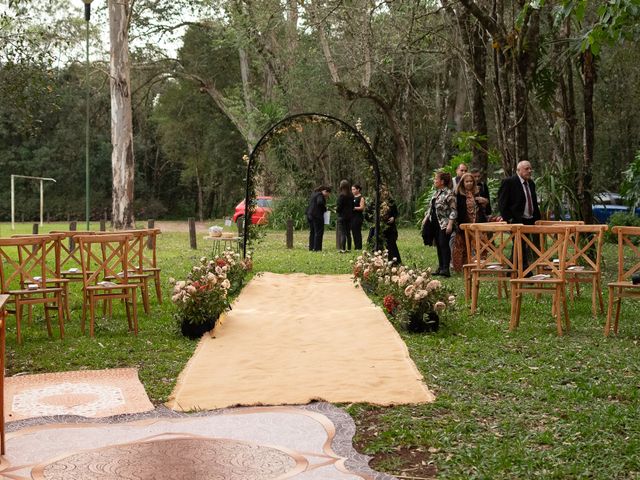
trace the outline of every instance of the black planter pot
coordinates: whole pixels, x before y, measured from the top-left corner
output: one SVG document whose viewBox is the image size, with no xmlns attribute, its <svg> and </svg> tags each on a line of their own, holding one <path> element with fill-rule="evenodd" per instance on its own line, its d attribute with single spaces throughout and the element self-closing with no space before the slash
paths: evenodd
<svg viewBox="0 0 640 480">
<path fill-rule="evenodd" d="M 181 324 L 181 331 L 184 336 L 192 339 L 196 339 L 201 337 L 205 333 L 213 329 L 216 323 L 217 319 L 211 319 L 203 323 L 196 324 L 184 321 Z"/>
<path fill-rule="evenodd" d="M 439 315 L 435 312 L 430 312 L 424 316 L 422 312 L 416 312 L 410 317 L 409 322 L 407 326 L 408 331 L 416 333 L 436 332 L 439 328 Z"/>
</svg>

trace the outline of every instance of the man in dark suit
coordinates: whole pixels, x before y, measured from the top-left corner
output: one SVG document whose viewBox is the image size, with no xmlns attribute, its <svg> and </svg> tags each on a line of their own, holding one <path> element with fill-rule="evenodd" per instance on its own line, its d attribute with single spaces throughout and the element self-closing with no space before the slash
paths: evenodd
<svg viewBox="0 0 640 480">
<path fill-rule="evenodd" d="M 541 214 L 538 205 L 535 184 L 532 179 L 532 168 L 530 163 L 526 160 L 518 163 L 516 170 L 517 174 L 503 180 L 498 195 L 498 200 L 500 213 L 503 219 L 510 224 L 517 223 L 521 223 L 527 225 L 533 225 L 537 220 L 541 219 Z"/>
<path fill-rule="evenodd" d="M 518 163 L 516 171 L 516 175 L 509 177 L 503 180 L 498 193 L 498 200 L 500 213 L 504 221 L 510 224 L 515 224 L 519 223 L 527 225 L 533 225 L 537 220 L 541 219 L 541 214 L 538 205 L 535 184 L 532 179 L 532 168 L 530 162 L 525 160 Z M 527 247 L 523 248 L 523 266 L 525 270 L 529 264 L 528 259 L 529 253 Z"/>
</svg>

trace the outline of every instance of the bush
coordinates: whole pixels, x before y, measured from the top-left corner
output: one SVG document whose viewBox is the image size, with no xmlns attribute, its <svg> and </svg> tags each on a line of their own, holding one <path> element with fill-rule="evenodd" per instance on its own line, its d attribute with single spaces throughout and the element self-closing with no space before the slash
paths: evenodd
<svg viewBox="0 0 640 480">
<path fill-rule="evenodd" d="M 609 219 L 608 226 L 609 224 L 609 229 L 606 233 L 606 240 L 612 243 L 617 243 L 617 236 L 611 231 L 613 226 L 629 226 L 640 227 L 640 218 L 632 213 L 626 212 L 620 212 L 612 215 Z"/>
<path fill-rule="evenodd" d="M 288 197 L 282 197 L 274 200 L 272 211 L 269 216 L 269 226 L 276 229 L 285 229 L 287 224 L 287 219 L 293 219 L 294 230 L 300 230 L 305 228 L 307 224 L 306 213 L 308 203 L 308 199 L 300 196 L 292 196 Z"/>
</svg>

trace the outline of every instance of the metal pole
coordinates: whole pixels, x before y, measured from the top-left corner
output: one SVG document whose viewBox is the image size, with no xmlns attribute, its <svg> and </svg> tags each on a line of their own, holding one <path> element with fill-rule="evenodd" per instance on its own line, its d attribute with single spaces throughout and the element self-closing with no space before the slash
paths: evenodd
<svg viewBox="0 0 640 480">
<path fill-rule="evenodd" d="M 14 179 L 14 175 L 11 175 L 11 226 L 12 230 L 15 230 L 15 190 Z"/>
<path fill-rule="evenodd" d="M 43 206 L 44 206 L 43 185 L 43 180 L 40 180 L 40 226 L 44 226 L 43 220 L 44 216 L 43 214 L 44 210 Z"/>
<path fill-rule="evenodd" d="M 85 178 L 86 200 L 86 209 L 85 213 L 86 217 L 86 228 L 88 232 L 90 229 L 90 177 L 89 154 L 90 127 L 89 122 L 89 105 L 90 93 L 89 76 L 90 70 L 89 47 L 89 31 L 90 9 L 90 3 L 85 3 L 86 36 L 86 61 L 85 76 L 86 98 L 86 122 L 85 129 L 86 133 L 85 144 Z"/>
</svg>

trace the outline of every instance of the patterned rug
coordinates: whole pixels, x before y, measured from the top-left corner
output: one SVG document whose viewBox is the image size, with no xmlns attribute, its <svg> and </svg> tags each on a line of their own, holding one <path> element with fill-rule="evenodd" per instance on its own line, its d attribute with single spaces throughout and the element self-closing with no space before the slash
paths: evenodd
<svg viewBox="0 0 640 480">
<path fill-rule="evenodd" d="M 280 479 L 317 480 L 396 480 L 391 476 L 372 470 L 368 465 L 369 458 L 356 452 L 352 445 L 355 426 L 350 416 L 338 408 L 326 403 L 316 403 L 305 406 L 237 408 L 192 414 L 177 413 L 162 407 L 148 413 L 90 420 L 79 417 L 39 418 L 10 423 L 5 454 L 0 465 L 0 478 L 52 480 L 257 480 Z"/>
<path fill-rule="evenodd" d="M 9 422 L 29 418 L 62 415 L 73 415 L 94 418 L 149 411 L 154 408 L 138 378 L 137 368 L 77 371 L 16 376 L 5 379 L 5 420 Z"/>
</svg>

